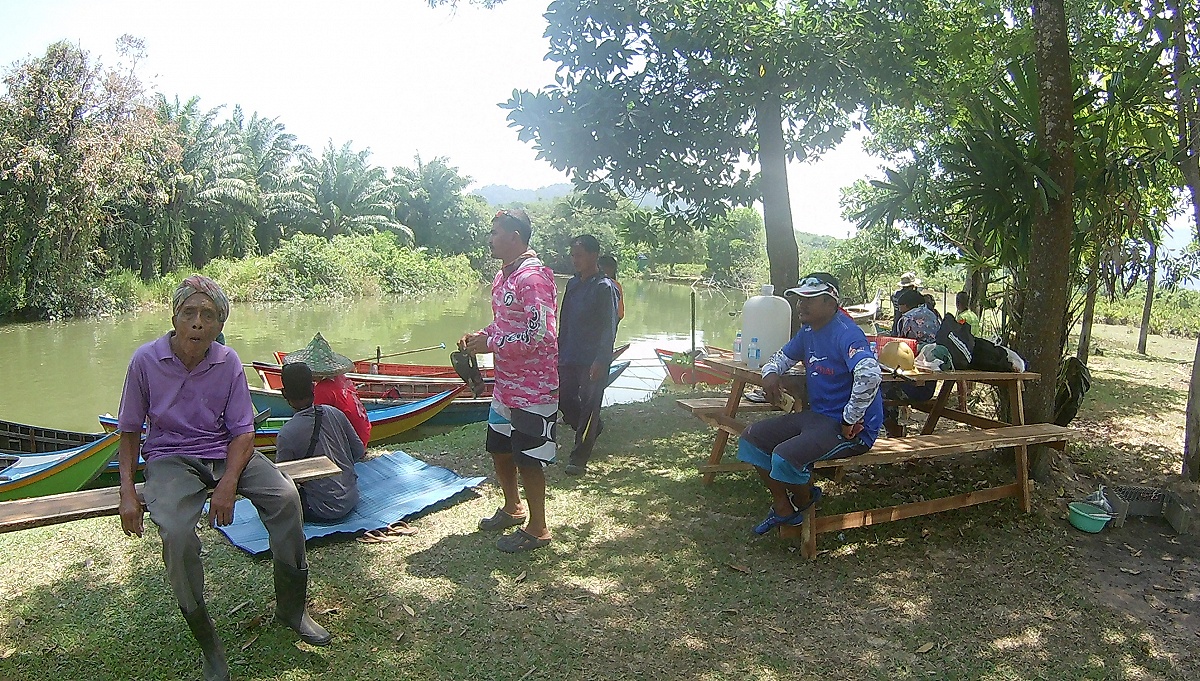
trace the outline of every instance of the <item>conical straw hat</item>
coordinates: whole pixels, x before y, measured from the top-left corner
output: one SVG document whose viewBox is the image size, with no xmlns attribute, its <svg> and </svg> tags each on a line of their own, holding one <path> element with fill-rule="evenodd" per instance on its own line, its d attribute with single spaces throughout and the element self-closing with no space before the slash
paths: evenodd
<svg viewBox="0 0 1200 681">
<path fill-rule="evenodd" d="M 326 377 L 339 375 L 352 371 L 355 367 L 353 361 L 342 355 L 335 353 L 322 335 L 318 332 L 306 347 L 288 354 L 284 358 L 284 364 L 299 362 L 305 363 L 315 377 Z"/>
</svg>

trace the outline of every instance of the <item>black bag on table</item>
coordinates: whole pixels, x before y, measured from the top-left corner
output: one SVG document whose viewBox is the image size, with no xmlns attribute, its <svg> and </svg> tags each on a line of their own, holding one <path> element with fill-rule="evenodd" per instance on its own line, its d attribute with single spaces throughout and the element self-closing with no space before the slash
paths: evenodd
<svg viewBox="0 0 1200 681">
<path fill-rule="evenodd" d="M 974 355 L 970 368 L 982 371 L 1007 372 L 1014 372 L 1013 364 L 1006 349 L 982 338 L 975 338 Z"/>
<path fill-rule="evenodd" d="M 971 333 L 969 325 L 957 321 L 952 313 L 946 313 L 939 328 L 936 339 L 937 344 L 946 348 L 950 355 L 954 369 L 961 370 L 967 369 L 972 367 L 976 339 Z"/>
</svg>

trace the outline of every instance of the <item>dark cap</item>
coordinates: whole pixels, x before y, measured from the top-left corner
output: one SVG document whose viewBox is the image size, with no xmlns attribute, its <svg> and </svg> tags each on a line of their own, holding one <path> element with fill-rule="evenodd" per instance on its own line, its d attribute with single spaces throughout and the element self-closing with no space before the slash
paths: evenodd
<svg viewBox="0 0 1200 681">
<path fill-rule="evenodd" d="M 900 290 L 897 295 L 895 300 L 896 304 L 910 308 L 916 308 L 925 305 L 926 301 L 925 295 L 916 289 L 908 288 Z"/>
<path fill-rule="evenodd" d="M 309 367 L 303 362 L 291 362 L 283 365 L 281 373 L 282 383 L 282 391 L 286 399 L 298 401 L 312 400 L 313 396 L 313 376 Z"/>
</svg>

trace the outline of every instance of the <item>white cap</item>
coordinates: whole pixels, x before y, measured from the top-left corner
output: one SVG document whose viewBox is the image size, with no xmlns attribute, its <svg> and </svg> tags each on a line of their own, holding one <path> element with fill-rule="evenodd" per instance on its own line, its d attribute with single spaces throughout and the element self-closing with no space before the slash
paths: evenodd
<svg viewBox="0 0 1200 681">
<path fill-rule="evenodd" d="M 761 296 L 772 296 L 774 289 L 773 284 L 764 284 L 761 288 Z"/>
</svg>

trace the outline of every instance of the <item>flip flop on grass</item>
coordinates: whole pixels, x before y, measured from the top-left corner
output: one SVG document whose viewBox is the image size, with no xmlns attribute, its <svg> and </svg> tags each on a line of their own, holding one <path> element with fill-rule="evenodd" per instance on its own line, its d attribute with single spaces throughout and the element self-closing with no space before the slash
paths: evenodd
<svg viewBox="0 0 1200 681">
<path fill-rule="evenodd" d="M 402 521 L 398 521 L 380 529 L 370 530 L 356 540 L 364 544 L 386 543 L 400 541 L 402 537 L 412 536 L 417 533 L 417 529 L 410 526 L 406 523 Z"/>
</svg>

